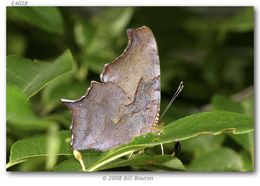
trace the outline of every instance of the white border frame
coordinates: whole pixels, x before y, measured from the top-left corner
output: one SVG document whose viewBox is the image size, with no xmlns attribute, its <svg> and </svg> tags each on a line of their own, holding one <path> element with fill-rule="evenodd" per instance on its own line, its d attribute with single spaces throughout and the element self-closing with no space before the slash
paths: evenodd
<svg viewBox="0 0 260 186">
<path fill-rule="evenodd" d="M 1 108 L 0 112 L 1 116 L 1 152 L 1 171 L 0 175 L 1 185 L 19 185 L 24 184 L 28 186 L 43 185 L 49 184 L 54 185 L 68 185 L 72 186 L 79 185 L 85 186 L 93 184 L 113 184 L 117 185 L 128 184 L 143 184 L 156 185 L 160 183 L 167 185 L 203 185 L 215 185 L 219 186 L 226 185 L 257 185 L 259 174 L 258 170 L 259 166 L 258 155 L 259 144 L 257 135 L 258 131 L 255 132 L 255 164 L 255 173 L 182 173 L 142 173 L 137 172 L 133 173 L 125 173 L 119 172 L 111 173 L 103 172 L 87 174 L 41 173 L 20 173 L 6 172 L 5 164 L 6 154 L 5 148 L 6 146 L 6 107 L 6 100 L 5 95 L 6 85 L 6 66 L 5 62 L 6 58 L 6 6 L 11 6 L 12 0 L 2 0 L 0 3 L 0 30 L 1 34 L 0 53 L 1 58 L 0 67 L 0 91 L 0 98 Z M 233 0 L 235 1 L 227 0 L 210 1 L 202 0 L 182 0 L 170 2 L 167 0 L 154 1 L 148 0 L 134 1 L 112 0 L 108 1 L 104 0 L 87 1 L 79 0 L 61 0 L 28 0 L 28 6 L 255 6 L 255 54 L 255 105 L 255 121 L 256 131 L 258 128 L 258 111 L 257 107 L 258 103 L 257 95 L 259 86 L 258 84 L 260 75 L 256 72 L 259 72 L 258 57 L 257 53 L 259 40 L 257 32 L 259 25 L 259 21 L 257 13 L 259 6 L 259 0 Z M 153 181 L 102 181 L 102 175 L 145 175 L 154 177 Z"/>
</svg>

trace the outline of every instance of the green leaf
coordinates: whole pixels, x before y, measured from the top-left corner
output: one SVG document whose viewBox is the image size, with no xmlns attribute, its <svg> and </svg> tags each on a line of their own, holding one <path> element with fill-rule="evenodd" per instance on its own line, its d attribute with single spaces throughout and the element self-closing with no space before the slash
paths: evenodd
<svg viewBox="0 0 260 186">
<path fill-rule="evenodd" d="M 254 29 L 254 8 L 252 7 L 247 8 L 243 9 L 235 15 L 233 16 L 229 19 L 223 24 L 222 25 L 223 29 L 224 29 L 227 31 L 231 31 L 244 32 L 249 31 Z"/>
<path fill-rule="evenodd" d="M 34 157 L 36 158 L 28 159 L 28 161 L 23 162 L 18 165 L 19 169 L 19 172 L 29 172 L 40 171 L 44 169 L 44 166 L 46 161 L 46 157 Z"/>
<path fill-rule="evenodd" d="M 235 134 L 245 133 L 253 130 L 253 120 L 245 115 L 236 113 L 228 112 L 216 111 L 214 112 L 208 112 L 196 114 L 180 119 L 164 127 L 161 135 L 156 135 L 151 133 L 135 138 L 128 144 L 115 148 L 103 153 L 94 163 L 88 166 L 87 171 L 94 171 L 101 170 L 111 162 L 136 151 L 141 150 L 145 148 L 152 147 L 160 144 L 167 143 L 189 139 L 196 136 L 206 134 L 211 134 L 215 135 L 220 134 L 224 132 L 231 132 Z M 8 164 L 9 166 L 20 162 L 32 157 L 37 156 L 47 156 L 46 149 L 46 139 L 45 135 L 40 137 L 37 137 L 21 140 L 17 142 L 12 146 L 11 151 L 10 161 Z M 66 138 L 69 138 L 69 132 L 61 132 L 61 149 L 58 155 L 72 155 L 72 153 L 68 143 L 66 142 Z"/>
<path fill-rule="evenodd" d="M 13 144 L 11 148 L 10 157 L 7 167 L 8 168 L 14 165 L 25 161 L 31 158 L 42 156 L 50 156 L 54 154 L 49 154 L 50 149 L 48 149 L 48 142 L 49 136 L 43 135 L 39 135 L 41 136 L 30 137 L 20 140 Z M 70 137 L 70 132 L 68 131 L 62 131 L 57 134 L 60 142 L 59 146 L 59 150 L 57 154 L 55 155 L 60 155 L 73 156 L 72 151 L 69 143 Z"/>
<path fill-rule="evenodd" d="M 243 113 L 244 111 L 244 110 L 242 106 L 239 102 L 236 102 L 227 97 L 219 95 L 215 95 L 212 100 L 212 106 L 213 110 L 222 110 L 235 112 L 239 113 Z"/>
<path fill-rule="evenodd" d="M 77 160 L 73 157 L 74 158 L 70 158 L 60 163 L 54 167 L 53 171 L 63 172 L 66 171 L 72 172 L 70 171 L 81 172 L 83 171 L 81 166 L 78 160 Z M 96 162 L 102 152 L 92 151 L 85 151 L 81 152 L 83 158 L 84 164 L 87 167 Z"/>
<path fill-rule="evenodd" d="M 63 98 L 74 100 L 78 99 L 83 95 L 84 95 L 88 86 L 88 83 L 84 82 L 79 82 L 75 81 L 75 82 L 71 80 L 72 79 L 70 76 L 70 79 L 64 79 L 63 81 L 54 82 L 54 83 L 55 84 L 51 83 L 43 89 L 42 94 L 42 101 L 45 108 L 44 109 L 43 113 L 46 113 L 50 111 L 56 107 L 57 106 L 61 104 L 60 99 Z"/>
<path fill-rule="evenodd" d="M 198 136 L 194 138 L 188 140 L 182 141 L 181 146 L 183 152 L 190 152 L 194 153 L 194 156 L 197 156 L 201 154 L 201 153 L 205 153 L 205 151 L 209 151 L 213 149 L 213 148 L 217 148 L 221 146 L 225 139 L 225 135 L 216 135 L 218 136 L 210 135 L 204 135 L 202 136 Z"/>
<path fill-rule="evenodd" d="M 58 8 L 54 7 L 8 7 L 7 10 L 8 19 L 10 19 L 14 21 L 22 21 L 31 25 L 39 28 L 51 33 L 59 34 L 63 34 L 64 30 L 63 22 L 62 17 Z"/>
<path fill-rule="evenodd" d="M 248 115 L 249 116 L 254 117 L 254 96 L 251 96 L 249 97 L 245 100 L 242 102 L 242 105 L 244 109 L 244 113 Z"/>
<path fill-rule="evenodd" d="M 104 35 L 106 33 L 109 34 L 111 38 L 112 37 L 118 36 L 125 28 L 130 20 L 134 12 L 134 9 L 130 7 L 122 7 L 124 8 L 119 7 L 117 8 L 111 9 L 109 8 L 102 12 L 102 13 L 100 16 L 100 22 L 98 22 L 99 28 L 99 32 L 103 32 Z"/>
<path fill-rule="evenodd" d="M 219 33 L 218 37 L 219 41 L 223 41 L 225 38 L 227 33 L 230 32 L 243 32 L 252 31 L 254 28 L 254 7 L 249 7 L 247 8 L 241 9 L 238 13 L 227 20 L 224 21 L 220 26 Z"/>
<path fill-rule="evenodd" d="M 250 116 L 252 115 L 250 111 L 248 110 L 252 110 L 252 103 L 250 103 L 250 98 L 248 102 L 246 101 L 242 102 L 243 104 L 234 101 L 229 98 L 222 96 L 216 95 L 215 97 L 214 95 L 212 102 L 212 106 L 214 110 L 223 110 L 236 112 L 240 113 L 244 113 Z M 237 135 L 228 135 L 246 150 L 253 156 L 254 146 L 254 140 L 253 142 L 254 133 L 252 132 L 249 133 Z"/>
<path fill-rule="evenodd" d="M 246 151 L 242 151 L 240 154 L 243 161 L 244 170 L 246 171 L 250 171 L 250 172 L 254 171 L 254 161 L 252 161 L 252 156 Z"/>
<path fill-rule="evenodd" d="M 60 149 L 61 141 L 60 136 L 58 132 L 59 128 L 60 127 L 56 124 L 57 125 L 51 125 L 51 127 L 49 129 L 47 136 L 47 152 L 48 156 L 47 157 L 46 166 L 45 166 L 47 170 L 51 170 L 56 164 L 58 157 L 58 156 Z"/>
<path fill-rule="evenodd" d="M 214 111 L 212 112 L 207 112 L 195 114 L 180 119 L 164 127 L 163 131 L 163 135 L 161 135 L 160 139 L 170 142 L 173 137 L 179 140 L 183 140 L 203 134 L 213 134 L 215 135 L 227 132 L 230 132 L 236 134 L 245 133 L 253 131 L 253 119 L 243 114 L 236 113 L 223 111 Z"/>
<path fill-rule="evenodd" d="M 203 155 L 202 153 L 199 157 L 195 157 L 188 168 L 188 171 L 238 171 L 243 171 L 243 162 L 241 158 L 236 152 L 231 149 L 227 148 L 216 148 L 218 149 L 214 149 L 211 151 L 206 151 Z"/>
<path fill-rule="evenodd" d="M 179 159 L 173 156 L 169 155 L 155 155 L 153 156 L 144 154 L 142 155 L 137 155 L 129 159 L 116 161 L 117 162 L 113 162 L 107 165 L 102 167 L 100 170 L 102 170 L 120 167 L 129 166 L 158 166 L 168 168 L 167 170 L 171 169 L 172 170 L 185 170 L 185 168 Z"/>
<path fill-rule="evenodd" d="M 115 161 L 105 166 L 98 170 L 105 170 L 113 168 L 123 167 L 127 166 L 131 166 L 144 167 L 142 166 L 151 167 L 160 167 L 160 169 L 164 168 L 167 170 L 185 170 L 185 168 L 181 162 L 180 160 L 173 156 L 169 155 L 161 156 L 163 155 L 158 155 L 152 156 L 144 154 L 140 155 L 137 155 L 129 159 L 118 159 L 118 161 Z M 68 160 L 67 160 L 59 164 L 55 167 L 54 171 L 82 171 L 82 169 L 78 161 L 73 158 Z M 94 157 L 88 154 L 84 154 L 84 162 L 86 167 L 87 167 L 96 162 L 98 158 L 98 156 L 94 156 Z"/>
<path fill-rule="evenodd" d="M 74 30 L 75 37 L 77 44 L 81 47 L 88 47 L 88 49 L 93 48 L 93 46 L 102 46 L 107 43 L 112 43 L 109 40 L 116 37 L 125 30 L 126 27 L 134 13 L 134 9 L 130 7 L 118 7 L 113 9 L 109 8 L 102 8 L 100 12 L 100 13 L 95 16 L 95 19 L 90 20 L 90 22 L 86 22 L 85 20 L 77 20 Z M 104 42 L 98 42 L 98 40 L 102 41 Z"/>
<path fill-rule="evenodd" d="M 25 54 L 27 47 L 28 43 L 26 42 L 28 42 L 27 38 L 23 35 L 18 33 L 8 33 L 9 35 L 7 38 L 7 45 L 6 43 L 7 48 L 7 52 L 8 56 L 10 54 L 20 55 L 23 56 Z"/>
<path fill-rule="evenodd" d="M 69 129 L 71 124 L 71 115 L 70 111 L 66 110 L 68 111 L 58 112 L 60 113 L 49 114 L 46 116 L 44 116 L 44 119 L 53 121 L 57 122 L 61 124 L 67 129 Z"/>
<path fill-rule="evenodd" d="M 136 138 L 130 143 L 108 151 L 102 155 L 98 161 L 87 169 L 87 171 L 95 171 L 101 169 L 105 165 L 114 160 L 126 155 L 142 149 L 155 146 L 161 144 L 179 141 L 186 140 L 200 135 L 207 134 L 217 135 L 223 133 L 227 132 L 231 132 L 235 134 L 245 133 L 249 132 L 253 130 L 253 120 L 245 115 L 236 113 L 219 111 L 212 112 L 208 112 L 196 114 L 186 117 L 180 119 L 164 127 L 161 135 L 157 135 L 150 133 Z"/>
<path fill-rule="evenodd" d="M 7 120 L 15 121 L 18 120 L 34 120 L 36 117 L 34 113 L 32 112 L 30 103 L 26 101 L 26 96 L 21 93 L 20 89 L 15 86 L 7 85 L 6 92 L 7 97 L 6 101 L 7 111 Z"/>
<path fill-rule="evenodd" d="M 240 145 L 246 150 L 253 156 L 254 152 L 254 132 L 250 132 L 248 133 L 236 135 L 229 135 L 232 139 Z"/>
<path fill-rule="evenodd" d="M 48 127 L 51 123 L 51 122 L 38 118 L 32 110 L 31 107 L 30 102 L 26 102 L 26 97 L 20 90 L 20 89 L 15 86 L 7 85 L 7 91 L 6 93 L 7 97 L 6 101 L 7 115 L 6 115 L 8 123 L 8 126 L 12 126 L 21 130 L 40 130 L 48 128 Z"/>
<path fill-rule="evenodd" d="M 117 40 L 119 39 L 120 34 L 124 31 L 132 16 L 134 11 L 134 9 L 130 7 L 124 8 L 103 8 L 101 12 L 92 20 L 91 24 L 80 21 L 77 23 L 74 31 L 76 40 L 79 46 L 82 47 L 83 51 L 82 55 L 80 56 L 83 64 L 87 64 L 90 69 L 95 72 L 100 73 L 103 68 L 105 63 L 107 63 L 112 60 L 116 57 L 115 49 L 113 48 L 118 48 Z M 125 34 L 123 38 L 126 38 Z M 86 66 L 81 66 L 84 68 Z"/>
<path fill-rule="evenodd" d="M 29 98 L 31 97 L 39 91 L 48 83 L 55 78 L 65 73 L 72 71 L 74 62 L 73 58 L 69 50 L 67 50 L 57 59 L 53 63 L 45 62 L 34 61 L 18 56 L 11 55 L 7 57 L 7 84 L 11 84 L 15 85 L 20 88 L 25 95 Z"/>
<path fill-rule="evenodd" d="M 111 51 L 104 49 L 100 49 L 106 51 L 96 52 L 92 53 L 94 54 L 87 54 L 82 57 L 85 58 L 88 66 L 92 71 L 98 73 L 102 72 L 103 68 L 104 68 L 104 64 L 108 62 L 110 58 L 110 60 L 114 58 L 115 55 L 116 54 Z M 84 68 L 84 66 L 81 67 Z"/>
</svg>

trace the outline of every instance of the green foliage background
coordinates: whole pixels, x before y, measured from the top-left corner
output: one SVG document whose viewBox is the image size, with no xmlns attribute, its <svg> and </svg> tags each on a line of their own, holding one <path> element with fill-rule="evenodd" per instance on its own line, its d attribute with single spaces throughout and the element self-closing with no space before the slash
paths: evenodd
<svg viewBox="0 0 260 186">
<path fill-rule="evenodd" d="M 159 51 L 161 67 L 161 111 L 169 102 L 180 81 L 184 81 L 185 88 L 161 121 L 163 125 L 172 124 L 165 128 L 165 135 L 159 138 L 159 143 L 163 141 L 166 155 L 161 155 L 159 145 L 152 142 L 142 142 L 143 146 L 134 145 L 140 143 L 138 139 L 125 147 L 104 154 L 90 151 L 83 152 L 84 159 L 90 170 L 151 170 L 156 171 L 167 170 L 208 171 L 253 171 L 254 149 L 252 126 L 247 128 L 245 123 L 253 124 L 254 104 L 254 7 L 177 7 L 55 7 L 7 7 L 7 163 L 8 171 L 37 171 L 42 170 L 55 171 L 81 171 L 80 164 L 72 158 L 72 153 L 68 144 L 70 135 L 68 131 L 71 122 L 69 110 L 60 104 L 60 98 L 78 99 L 86 92 L 91 80 L 99 81 L 99 75 L 105 63 L 109 63 L 121 54 L 127 43 L 126 29 L 145 25 L 151 28 L 157 41 Z M 229 125 L 234 126 L 235 135 L 223 133 L 222 129 L 214 128 L 214 118 L 222 117 L 223 121 L 220 125 L 224 128 Z M 170 155 L 175 142 L 181 140 L 182 151 L 174 157 Z M 145 147 L 145 152 L 139 156 L 136 153 L 133 159 L 125 159 L 123 153 L 141 150 Z M 176 120 L 186 116 L 206 111 L 216 111 L 211 115 L 200 115 L 180 120 Z M 212 135 L 201 135 L 205 129 L 203 123 L 213 127 L 208 130 Z M 196 134 L 193 130 L 185 136 L 183 130 L 188 131 L 193 127 L 200 129 Z M 229 115 L 215 110 L 228 111 Z M 178 131 L 179 122 L 181 127 L 178 134 L 172 131 Z M 143 162 L 153 162 L 151 165 Z M 119 159 L 112 158 L 120 155 Z M 189 127 L 185 129 L 184 123 Z M 240 113 L 235 115 L 231 112 Z"/>
</svg>

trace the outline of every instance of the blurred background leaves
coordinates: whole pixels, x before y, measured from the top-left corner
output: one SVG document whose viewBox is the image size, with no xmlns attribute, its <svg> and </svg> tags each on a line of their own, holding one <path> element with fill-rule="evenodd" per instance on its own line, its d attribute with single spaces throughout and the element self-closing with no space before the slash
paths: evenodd
<svg viewBox="0 0 260 186">
<path fill-rule="evenodd" d="M 70 112 L 60 103 L 59 98 L 78 99 L 86 92 L 91 80 L 99 81 L 99 75 L 105 63 L 109 63 L 122 53 L 127 44 L 126 29 L 145 25 L 150 27 L 154 33 L 158 46 L 161 65 L 161 110 L 165 109 L 180 81 L 184 81 L 185 87 L 181 94 L 161 121 L 165 125 L 179 118 L 198 112 L 212 110 L 223 110 L 245 114 L 250 117 L 254 117 L 254 7 L 115 7 L 7 7 L 7 14 L 7 162 L 13 162 L 9 158 L 11 146 L 18 140 L 38 134 L 46 134 L 46 139 L 56 143 L 47 143 L 48 154 L 57 154 L 57 147 L 61 142 L 56 132 L 69 129 L 70 121 Z M 245 134 L 237 135 L 223 134 L 216 136 L 207 135 L 187 140 L 182 143 L 182 151 L 177 156 L 188 170 L 197 171 L 253 171 L 254 149 L 253 132 Z M 63 157 L 47 156 L 48 158 L 37 157 L 33 159 L 9 168 L 8 170 L 30 171 L 35 170 L 52 170 L 55 165 L 67 159 Z M 165 145 L 166 152 L 172 150 L 174 144 Z M 117 170 L 130 170 L 126 167 Z M 156 152 L 156 148 L 151 150 Z M 212 159 L 216 161 L 207 161 Z"/>
</svg>

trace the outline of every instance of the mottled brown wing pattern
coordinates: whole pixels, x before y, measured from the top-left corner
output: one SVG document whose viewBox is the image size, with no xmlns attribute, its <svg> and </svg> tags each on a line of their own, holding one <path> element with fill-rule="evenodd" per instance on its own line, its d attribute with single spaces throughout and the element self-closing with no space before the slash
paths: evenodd
<svg viewBox="0 0 260 186">
<path fill-rule="evenodd" d="M 106 64 L 104 69 L 100 76 L 101 83 L 93 81 L 85 96 L 76 101 L 66 100 L 61 100 L 71 110 L 73 119 L 71 128 L 72 132 L 72 145 L 73 149 L 78 150 L 92 149 L 101 150 L 106 150 L 119 145 L 127 143 L 134 137 L 150 132 L 154 132 L 153 125 L 157 123 L 160 106 L 160 67 L 157 47 L 155 39 L 152 32 L 149 28 L 144 26 L 136 29 L 130 29 L 127 31 L 129 40 L 128 46 L 125 50 L 122 55 L 115 59 L 111 64 Z"/>
</svg>

